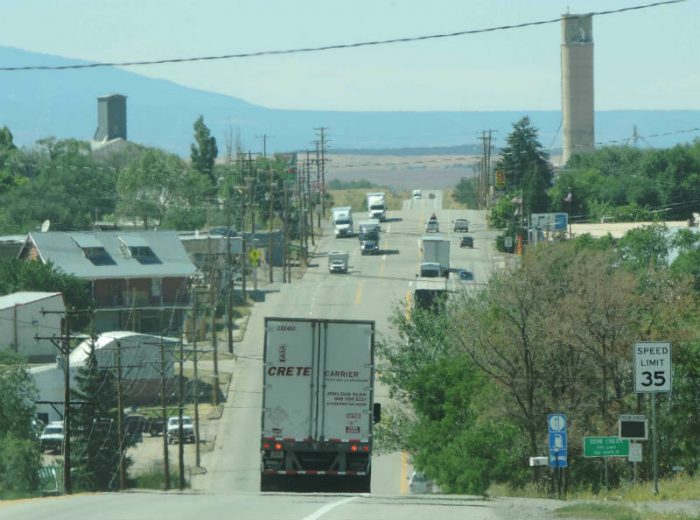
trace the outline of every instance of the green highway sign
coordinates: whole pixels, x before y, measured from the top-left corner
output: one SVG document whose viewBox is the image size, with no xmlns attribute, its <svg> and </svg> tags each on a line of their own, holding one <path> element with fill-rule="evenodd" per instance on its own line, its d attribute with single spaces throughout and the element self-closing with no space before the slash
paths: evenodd
<svg viewBox="0 0 700 520">
<path fill-rule="evenodd" d="M 628 457 L 629 453 L 629 447 L 630 443 L 628 439 L 621 439 L 618 437 L 584 437 L 584 457 Z"/>
</svg>

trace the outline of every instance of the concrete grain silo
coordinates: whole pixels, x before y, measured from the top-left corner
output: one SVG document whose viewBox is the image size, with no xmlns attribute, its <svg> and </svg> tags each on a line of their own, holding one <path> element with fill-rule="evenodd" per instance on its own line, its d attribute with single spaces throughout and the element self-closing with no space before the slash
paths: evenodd
<svg viewBox="0 0 700 520">
<path fill-rule="evenodd" d="M 595 139 L 594 130 L 594 63 L 592 29 L 592 15 L 562 15 L 562 39 L 561 56 L 562 90 L 563 140 L 562 162 L 565 164 L 572 155 L 593 151 Z"/>
</svg>

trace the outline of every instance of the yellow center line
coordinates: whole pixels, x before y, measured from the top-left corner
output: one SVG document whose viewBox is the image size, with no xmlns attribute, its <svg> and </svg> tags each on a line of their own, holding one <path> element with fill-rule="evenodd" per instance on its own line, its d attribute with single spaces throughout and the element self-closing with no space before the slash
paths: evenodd
<svg viewBox="0 0 700 520">
<path fill-rule="evenodd" d="M 407 495 L 409 491 L 408 486 L 408 456 L 406 452 L 402 450 L 401 455 L 401 474 L 400 495 Z"/>
<path fill-rule="evenodd" d="M 356 304 L 354 305 L 360 305 L 362 300 L 362 295 L 363 287 L 365 282 L 361 281 L 358 285 L 356 290 L 354 303 Z"/>
</svg>

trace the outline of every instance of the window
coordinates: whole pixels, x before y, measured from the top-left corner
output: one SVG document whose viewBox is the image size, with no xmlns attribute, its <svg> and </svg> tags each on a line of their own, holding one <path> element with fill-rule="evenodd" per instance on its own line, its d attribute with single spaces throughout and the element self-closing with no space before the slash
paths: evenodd
<svg viewBox="0 0 700 520">
<path fill-rule="evenodd" d="M 151 296 L 156 298 L 160 298 L 162 295 L 162 279 L 156 278 L 152 279 L 151 280 Z"/>
</svg>

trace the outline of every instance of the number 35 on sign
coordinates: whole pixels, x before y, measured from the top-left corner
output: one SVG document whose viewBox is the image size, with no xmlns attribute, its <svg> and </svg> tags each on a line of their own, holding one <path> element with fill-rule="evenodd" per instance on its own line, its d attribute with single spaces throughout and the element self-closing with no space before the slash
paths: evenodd
<svg viewBox="0 0 700 520">
<path fill-rule="evenodd" d="M 636 342 L 633 348 L 633 353 L 635 369 L 635 392 L 639 393 L 646 392 L 671 392 L 672 367 L 671 344 L 667 342 Z"/>
</svg>

